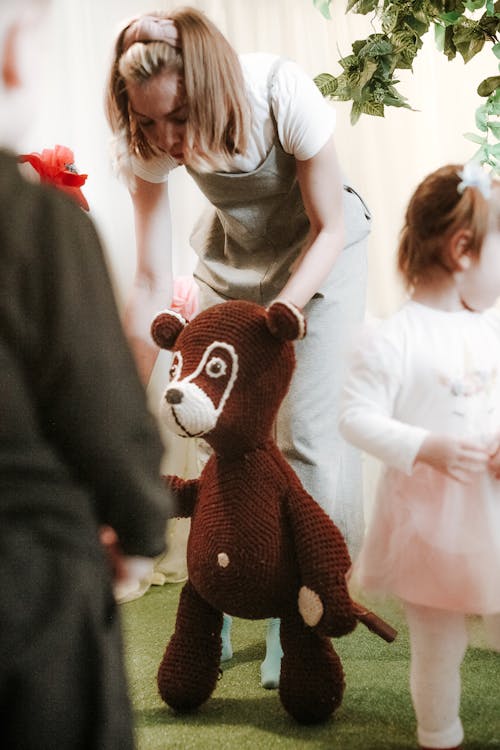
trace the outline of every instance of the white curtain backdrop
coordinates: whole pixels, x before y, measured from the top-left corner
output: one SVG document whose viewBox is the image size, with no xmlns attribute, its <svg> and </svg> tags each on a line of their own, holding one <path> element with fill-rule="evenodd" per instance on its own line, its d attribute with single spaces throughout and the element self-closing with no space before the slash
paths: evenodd
<svg viewBox="0 0 500 750">
<path fill-rule="evenodd" d="M 362 117 L 356 126 L 349 125 L 350 103 L 331 103 L 337 113 L 336 146 L 345 172 L 362 193 L 373 213 L 373 228 L 369 248 L 369 276 L 368 313 L 381 317 L 392 312 L 400 302 L 403 294 L 394 271 L 394 257 L 404 206 L 421 177 L 444 163 L 466 161 L 474 152 L 475 146 L 463 138 L 463 132 L 474 130 L 474 111 L 481 102 L 475 90 L 481 78 L 497 73 L 493 55 L 485 51 L 465 66 L 460 57 L 451 63 L 435 49 L 433 37 L 429 35 L 412 72 L 402 71 L 400 89 L 415 110 L 388 109 L 385 118 Z M 24 151 L 37 151 L 59 143 L 74 149 L 78 170 L 89 174 L 84 190 L 107 253 L 119 304 L 125 299 L 133 277 L 135 261 L 133 217 L 128 193 L 112 174 L 109 157 L 109 133 L 103 112 L 103 99 L 112 45 L 121 21 L 144 12 L 184 5 L 160 0 L 53 0 L 53 10 L 47 32 L 46 59 L 48 82 L 43 95 L 43 111 L 25 141 Z M 345 13 L 346 0 L 333 0 L 333 19 L 328 21 L 315 9 L 311 0 L 193 0 L 190 4 L 204 11 L 219 26 L 238 52 L 269 51 L 294 59 L 312 76 L 322 72 L 340 73 L 337 59 L 350 53 L 352 42 L 374 31 L 369 17 Z M 174 231 L 174 273 L 191 273 L 195 260 L 188 241 L 190 229 L 205 201 L 182 168 L 175 170 L 170 185 Z M 149 393 L 155 402 L 166 378 L 166 360 L 160 359 Z M 184 449 L 174 443 L 169 470 L 179 472 L 178 463 L 185 463 Z M 371 461 L 367 463 L 369 507 L 377 465 Z"/>
</svg>

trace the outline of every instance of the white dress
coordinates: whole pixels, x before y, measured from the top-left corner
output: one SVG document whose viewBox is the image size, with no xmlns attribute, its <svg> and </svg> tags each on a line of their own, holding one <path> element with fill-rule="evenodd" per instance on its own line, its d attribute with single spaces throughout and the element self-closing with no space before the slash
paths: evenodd
<svg viewBox="0 0 500 750">
<path fill-rule="evenodd" d="M 368 592 L 394 594 L 409 602 L 454 611 L 482 614 L 500 613 L 500 483 L 488 470 L 476 476 L 470 484 L 462 484 L 423 464 L 413 465 L 420 446 L 429 431 L 464 437 L 478 437 L 488 446 L 500 429 L 500 311 L 495 309 L 482 314 L 466 311 L 444 312 L 410 301 L 401 310 L 370 333 L 366 333 L 353 356 L 350 372 L 344 387 L 340 415 L 340 430 L 346 439 L 380 459 L 385 465 L 379 484 L 372 520 L 361 553 L 352 570 L 351 580 Z"/>
</svg>

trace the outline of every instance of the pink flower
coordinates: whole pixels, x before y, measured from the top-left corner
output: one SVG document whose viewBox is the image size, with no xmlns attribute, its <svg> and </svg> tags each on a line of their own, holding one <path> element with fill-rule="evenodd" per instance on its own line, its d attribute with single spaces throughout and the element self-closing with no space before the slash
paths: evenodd
<svg viewBox="0 0 500 750">
<path fill-rule="evenodd" d="M 78 173 L 74 165 L 74 155 L 71 149 L 57 144 L 53 149 L 44 149 L 41 154 L 37 152 L 21 155 L 17 158 L 20 163 L 28 162 L 39 174 L 41 183 L 51 184 L 73 197 L 84 210 L 89 211 L 89 205 L 80 189 L 87 179 L 87 175 Z"/>
<path fill-rule="evenodd" d="M 198 287 L 192 276 L 179 276 L 174 279 L 173 297 L 170 305 L 171 309 L 181 314 L 187 320 L 194 318 L 198 311 L 199 300 L 198 297 Z"/>
</svg>

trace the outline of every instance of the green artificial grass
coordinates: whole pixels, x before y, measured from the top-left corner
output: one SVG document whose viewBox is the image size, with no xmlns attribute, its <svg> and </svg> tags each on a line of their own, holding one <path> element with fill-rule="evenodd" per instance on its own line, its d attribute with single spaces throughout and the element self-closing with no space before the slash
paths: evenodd
<svg viewBox="0 0 500 750">
<path fill-rule="evenodd" d="M 265 622 L 234 619 L 232 629 L 233 659 L 223 665 L 223 675 L 211 699 L 194 714 L 177 715 L 161 701 L 156 688 L 156 671 L 173 628 L 181 584 L 168 584 L 162 587 L 153 587 L 140 599 L 121 605 L 131 696 L 135 712 L 138 750 L 266 750 L 299 748 L 307 750 L 405 750 L 416 747 L 415 723 L 408 686 L 409 654 L 407 631 L 400 609 L 396 603 L 374 605 L 374 610 L 399 630 L 397 640 L 389 645 L 360 624 L 351 635 L 335 640 L 335 647 L 342 658 L 346 675 L 346 688 L 343 703 L 332 719 L 323 725 L 308 727 L 299 725 L 288 716 L 280 704 L 278 692 L 261 689 L 259 667 L 264 654 Z M 488 750 L 500 747 L 500 656 L 484 648 L 479 622 L 472 621 L 472 644 L 467 653 L 463 667 L 462 717 L 466 734 L 465 750 Z"/>
</svg>

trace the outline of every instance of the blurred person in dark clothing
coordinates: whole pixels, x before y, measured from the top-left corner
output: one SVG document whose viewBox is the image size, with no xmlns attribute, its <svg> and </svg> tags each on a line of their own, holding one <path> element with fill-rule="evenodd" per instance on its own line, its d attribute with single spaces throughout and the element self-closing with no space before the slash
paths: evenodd
<svg viewBox="0 0 500 750">
<path fill-rule="evenodd" d="M 43 56 L 43 18 L 50 4 L 45 0 L 0 0 L 0 599 L 0 706 L 4 746 L 18 750 L 129 750 L 134 746 L 132 720 L 123 662 L 120 622 L 113 594 L 113 575 L 127 570 L 127 560 L 154 557 L 164 551 L 165 525 L 171 502 L 159 477 L 163 448 L 123 334 L 101 246 L 92 222 L 73 199 L 50 187 L 30 184 L 21 178 L 14 153 L 18 134 L 36 112 L 36 86 L 30 83 Z M 114 530 L 113 556 L 99 539 L 102 528 Z"/>
</svg>

